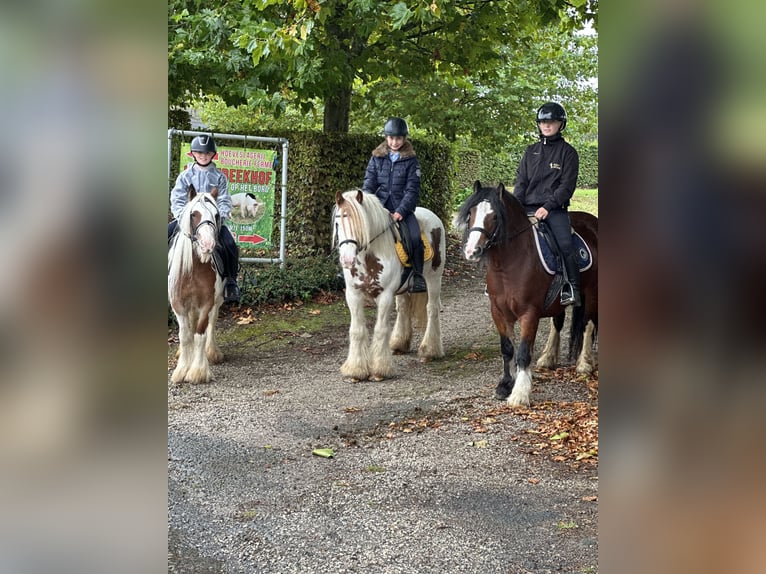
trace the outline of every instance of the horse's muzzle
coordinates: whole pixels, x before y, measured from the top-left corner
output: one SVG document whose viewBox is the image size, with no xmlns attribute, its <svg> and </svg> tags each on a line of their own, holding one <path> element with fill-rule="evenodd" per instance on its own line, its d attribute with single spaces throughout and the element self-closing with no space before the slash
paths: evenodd
<svg viewBox="0 0 766 574">
<path fill-rule="evenodd" d="M 472 247 L 466 246 L 464 250 L 464 255 L 466 260 L 475 262 L 480 260 L 483 256 L 485 252 L 485 247 L 480 245 L 476 245 Z"/>
</svg>

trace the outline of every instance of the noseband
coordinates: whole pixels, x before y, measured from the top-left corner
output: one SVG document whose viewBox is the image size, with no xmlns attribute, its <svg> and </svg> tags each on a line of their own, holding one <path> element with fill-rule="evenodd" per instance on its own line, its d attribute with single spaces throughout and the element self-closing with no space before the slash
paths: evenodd
<svg viewBox="0 0 766 574">
<path fill-rule="evenodd" d="M 466 238 L 472 231 L 477 231 L 487 237 L 487 240 L 483 246 L 477 246 L 480 256 L 488 249 L 496 243 L 496 239 L 498 234 L 498 228 L 495 228 L 491 234 L 484 228 L 478 226 L 474 226 L 467 230 L 466 234 Z"/>
<path fill-rule="evenodd" d="M 477 246 L 479 256 L 483 256 L 484 252 L 498 243 L 497 239 L 500 231 L 500 226 L 495 227 L 495 228 L 491 234 L 484 228 L 480 226 L 475 226 L 468 229 L 465 238 L 473 231 L 477 231 L 487 237 L 487 240 L 483 246 Z M 525 231 L 533 227 L 533 223 L 529 222 L 529 223 L 511 234 L 502 241 L 509 242 Z"/>
</svg>

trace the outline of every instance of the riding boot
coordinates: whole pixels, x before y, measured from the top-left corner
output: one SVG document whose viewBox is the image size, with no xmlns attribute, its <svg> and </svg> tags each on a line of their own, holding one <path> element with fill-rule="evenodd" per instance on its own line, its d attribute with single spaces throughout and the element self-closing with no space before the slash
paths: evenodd
<svg viewBox="0 0 766 574">
<path fill-rule="evenodd" d="M 423 270 L 424 250 L 422 244 L 419 249 L 414 249 L 411 258 L 413 269 L 413 275 L 412 282 L 409 291 L 411 293 L 427 292 L 427 287 L 424 278 L 422 274 Z"/>
<path fill-rule="evenodd" d="M 575 255 L 573 254 L 563 258 L 566 274 L 566 281 L 563 286 L 561 292 L 561 304 L 565 306 L 570 305 L 581 306 L 580 285 L 580 275 L 578 262 Z"/>
<path fill-rule="evenodd" d="M 224 281 L 224 303 L 229 304 L 238 304 L 240 301 L 240 291 L 236 281 L 239 268 L 239 255 L 237 246 L 228 230 L 224 231 L 223 227 L 220 236 L 223 249 L 221 251 L 224 261 L 224 268 L 225 274 Z"/>
</svg>

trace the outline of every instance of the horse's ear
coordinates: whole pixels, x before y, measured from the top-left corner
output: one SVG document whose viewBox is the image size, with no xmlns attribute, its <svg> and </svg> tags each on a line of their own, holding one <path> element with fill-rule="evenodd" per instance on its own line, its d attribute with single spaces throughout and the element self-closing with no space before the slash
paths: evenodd
<svg viewBox="0 0 766 574">
<path fill-rule="evenodd" d="M 477 193 L 481 188 L 481 184 L 479 180 L 476 180 L 474 184 L 473 189 L 474 193 Z"/>
<path fill-rule="evenodd" d="M 504 182 L 500 182 L 497 188 L 498 194 L 500 196 L 502 196 L 506 191 L 506 189 L 503 183 Z"/>
<path fill-rule="evenodd" d="M 344 199 L 342 192 L 338 191 L 336 191 L 336 203 L 337 205 L 341 205 L 343 203 Z"/>
<path fill-rule="evenodd" d="M 364 194 L 361 189 L 358 189 L 356 198 L 359 204 L 360 202 L 360 205 L 363 201 L 363 196 Z"/>
<path fill-rule="evenodd" d="M 190 184 L 188 188 L 188 200 L 190 201 L 195 197 L 197 193 L 196 190 L 193 185 Z"/>
<path fill-rule="evenodd" d="M 218 188 L 214 186 L 210 192 L 213 198 L 217 198 L 218 194 Z"/>
</svg>

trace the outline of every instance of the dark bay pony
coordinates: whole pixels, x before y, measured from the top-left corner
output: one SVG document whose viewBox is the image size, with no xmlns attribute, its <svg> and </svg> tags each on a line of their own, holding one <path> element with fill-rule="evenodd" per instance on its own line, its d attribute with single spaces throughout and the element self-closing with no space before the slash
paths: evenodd
<svg viewBox="0 0 766 574">
<path fill-rule="evenodd" d="M 532 382 L 530 362 L 540 318 L 553 317 L 551 331 L 545 350 L 536 365 L 540 368 L 553 368 L 557 362 L 559 349 L 559 334 L 564 322 L 566 308 L 562 307 L 558 296 L 545 308 L 546 297 L 554 278 L 545 269 L 538 255 L 533 230 L 534 225 L 517 199 L 501 184 L 497 187 L 484 187 L 476 180 L 473 193 L 462 205 L 455 219 L 456 227 L 465 229 L 463 247 L 465 259 L 486 262 L 486 279 L 493 321 L 499 333 L 504 366 L 502 377 L 496 389 L 497 398 L 516 406 L 529 404 Z M 594 335 L 597 327 L 597 280 L 598 262 L 597 243 L 598 221 L 592 214 L 570 211 L 571 225 L 586 242 L 592 254 L 592 265 L 581 274 L 582 307 L 573 307 L 569 355 L 571 361 L 577 356 L 577 372 L 590 373 L 595 369 L 593 354 Z M 520 327 L 520 342 L 516 351 L 513 344 L 514 326 L 518 320 Z M 515 351 L 515 374 L 510 371 Z"/>
<path fill-rule="evenodd" d="M 223 302 L 223 283 L 221 275 L 216 268 L 214 255 L 221 223 L 217 203 L 217 187 L 209 193 L 196 194 L 194 187 L 189 187 L 189 199 L 182 214 L 178 219 L 178 231 L 171 241 L 168 253 L 168 297 L 179 326 L 179 345 L 177 365 L 171 376 L 171 382 L 208 383 L 212 377 L 210 364 L 223 361 L 223 354 L 216 342 L 215 329 L 219 310 Z"/>
</svg>

